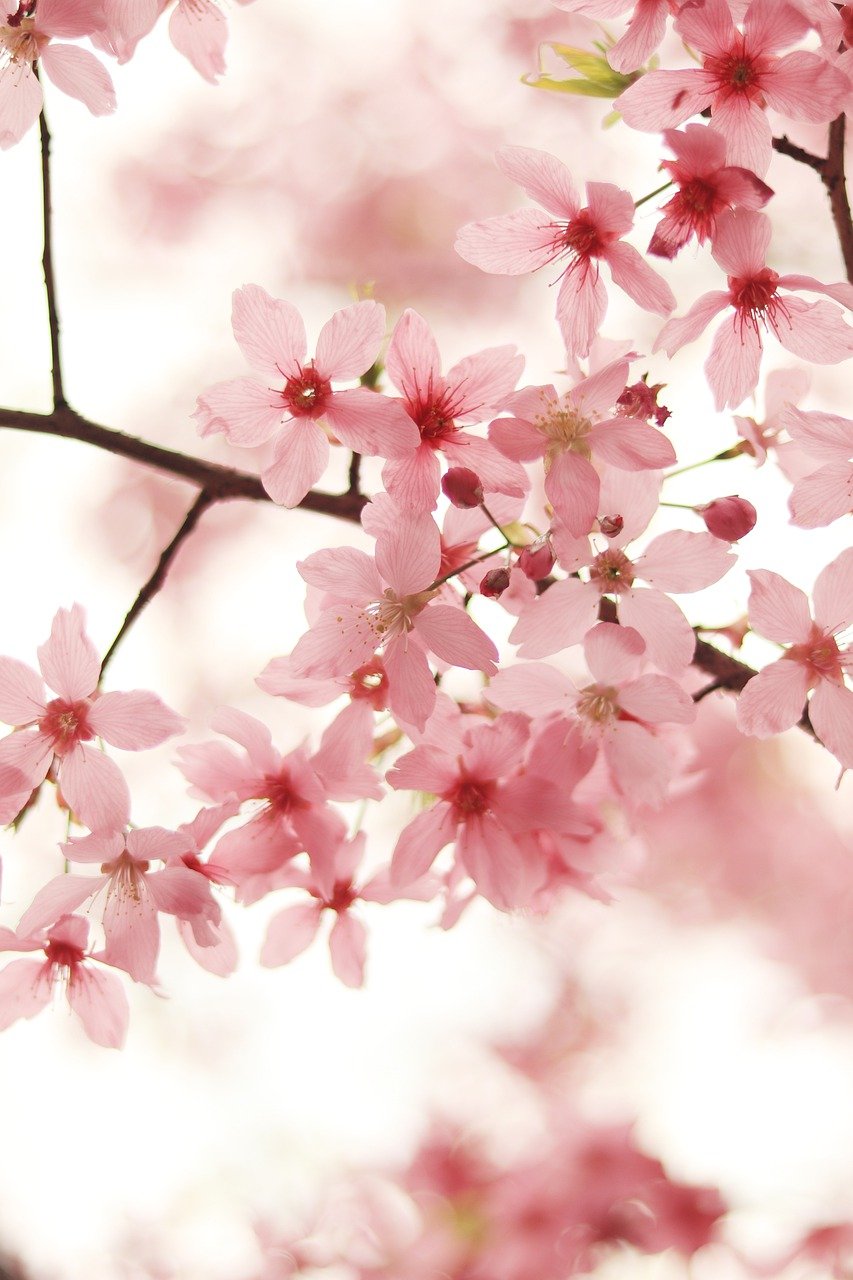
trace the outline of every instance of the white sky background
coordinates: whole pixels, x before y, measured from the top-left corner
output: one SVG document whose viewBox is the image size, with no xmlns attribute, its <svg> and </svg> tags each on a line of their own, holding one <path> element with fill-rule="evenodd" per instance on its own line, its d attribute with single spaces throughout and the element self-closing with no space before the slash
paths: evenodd
<svg viewBox="0 0 853 1280">
<path fill-rule="evenodd" d="M 253 1211 L 298 1206 L 331 1167 L 399 1157 L 417 1137 L 429 1102 L 447 1098 L 450 1078 L 487 1089 L 471 1037 L 522 1032 L 557 989 L 551 954 L 581 938 L 591 988 L 618 986 L 633 1008 L 623 1053 L 604 1067 L 595 1105 L 639 1116 L 641 1137 L 681 1175 L 719 1182 L 744 1208 L 747 1227 L 850 1212 L 853 1036 L 844 1010 L 816 1026 L 802 981 L 766 960 L 743 927 L 674 930 L 656 906 L 628 893 L 612 908 L 582 902 L 531 942 L 527 922 L 480 909 L 448 936 L 428 927 L 434 909 L 404 906 L 375 913 L 367 990 L 349 993 L 331 977 L 323 946 L 281 971 L 259 971 L 252 961 L 274 902 L 246 914 L 243 969 L 226 984 L 201 972 L 166 939 L 161 970 L 169 1000 L 133 989 L 131 1035 L 122 1056 L 94 1048 L 62 1010 L 4 1033 L 0 1046 L 0 1242 L 54 1275 L 97 1279 L 121 1274 L 125 1233 L 153 1238 L 184 1276 L 227 1276 L 251 1254 L 247 1223 Z M 215 90 L 204 84 L 170 46 L 163 26 L 115 76 L 120 110 L 104 121 L 48 90 L 55 156 L 56 255 L 67 389 L 74 406 L 98 421 L 252 470 L 257 461 L 216 441 L 198 441 L 189 417 L 196 394 L 212 381 L 245 372 L 228 324 L 232 288 L 251 280 L 303 307 L 311 335 L 358 281 L 319 282 L 302 268 L 292 219 L 274 193 L 352 161 L 344 88 L 368 87 L 383 100 L 365 142 L 414 169 L 439 149 L 428 122 L 394 112 L 416 67 L 434 76 L 481 156 L 503 141 L 541 146 L 563 156 L 578 179 L 615 180 L 638 196 L 656 186 L 657 140 L 597 128 L 602 108 L 531 92 L 517 78 L 534 67 L 517 51 L 496 52 L 494 1 L 300 3 L 263 0 L 230 11 L 229 73 Z M 193 720 L 198 741 L 213 707 L 230 701 L 267 720 L 283 750 L 293 748 L 317 718 L 258 693 L 252 680 L 271 656 L 289 651 L 303 626 L 297 556 L 353 536 L 326 521 L 270 509 L 231 506 L 205 515 L 206 540 L 196 574 L 180 572 L 138 623 L 111 669 L 110 688 L 151 687 Z M 3 440 L 3 651 L 31 662 L 57 606 L 84 603 L 95 643 L 105 648 L 193 493 L 186 488 L 158 539 L 148 537 L 142 508 L 124 491 L 113 526 L 100 511 L 109 493 L 141 474 L 81 444 L 6 433 Z M 47 409 L 48 351 L 40 277 L 38 137 L 34 134 L 0 158 L 4 291 L 0 314 L 0 401 L 13 407 Z M 546 381 L 562 361 L 546 273 L 522 286 L 497 281 L 486 302 L 408 298 L 432 321 L 447 362 L 486 345 L 515 340 L 528 357 L 527 378 Z M 729 622 L 743 608 L 746 567 L 773 567 L 806 587 L 846 538 L 839 528 L 805 535 L 787 526 L 784 483 L 740 465 L 722 471 L 718 493 L 743 492 L 769 513 L 743 548 L 739 569 L 702 600 L 703 618 Z M 841 275 L 822 194 L 812 176 L 777 158 L 769 180 L 779 189 L 774 265 L 836 280 Z M 673 362 L 667 394 L 678 455 L 689 462 L 734 442 L 728 418 L 715 419 L 698 367 L 706 342 Z M 142 188 L 126 178 L 187 153 L 220 191 L 181 234 L 179 210 L 159 194 L 159 215 L 179 228 L 170 240 L 145 231 Z M 62 821 L 44 803 L 18 838 L 4 837 L 2 923 L 13 925 L 53 864 Z M 167 748 L 125 759 L 139 824 L 185 822 L 195 811 Z M 606 333 L 651 345 L 658 324 L 613 293 Z M 703 253 L 668 271 L 683 310 L 718 274 Z M 815 370 L 816 404 L 844 413 L 850 368 Z M 835 769 L 804 750 L 820 802 L 846 804 L 832 793 Z M 519 199 L 509 184 L 472 203 L 470 218 L 501 212 Z M 375 834 L 378 861 L 409 814 L 393 800 L 387 827 Z M 552 9 L 531 0 L 503 1 L 499 14 L 548 19 Z M 702 471 L 671 498 L 688 502 L 711 497 Z M 244 165 L 228 167 L 228 140 L 254 139 Z M 206 153 L 181 147 L 185 130 L 224 144 Z M 635 242 L 644 247 L 654 218 L 649 211 Z M 117 559 L 140 541 L 142 559 Z M 410 32 L 422 33 L 415 60 Z"/>
</svg>

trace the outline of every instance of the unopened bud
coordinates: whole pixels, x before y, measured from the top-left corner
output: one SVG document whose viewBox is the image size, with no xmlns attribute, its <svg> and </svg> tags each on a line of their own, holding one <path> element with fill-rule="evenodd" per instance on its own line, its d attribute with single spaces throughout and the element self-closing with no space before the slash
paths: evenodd
<svg viewBox="0 0 853 1280">
<path fill-rule="evenodd" d="M 550 537 L 546 534 L 522 550 L 518 557 L 518 566 L 527 577 L 534 581 L 541 581 L 549 575 L 555 564 L 556 558 L 551 545 Z"/>
<path fill-rule="evenodd" d="M 599 527 L 602 534 L 609 538 L 613 538 L 619 535 L 623 529 L 624 519 L 622 515 L 616 514 L 617 515 L 601 517 L 599 521 Z"/>
<path fill-rule="evenodd" d="M 480 480 L 476 473 L 469 468 L 461 467 L 450 467 L 442 478 L 441 485 L 443 491 L 453 506 L 462 509 L 472 509 L 477 507 L 483 502 L 484 494 Z"/>
<path fill-rule="evenodd" d="M 510 583 L 510 571 L 505 567 L 491 570 L 486 573 L 480 583 L 480 591 L 482 595 L 491 598 L 497 598 L 507 589 Z"/>
<path fill-rule="evenodd" d="M 694 509 L 702 518 L 709 532 L 723 541 L 734 542 L 743 537 L 753 529 L 757 520 L 757 512 L 750 502 L 737 496 L 726 496 Z"/>
</svg>

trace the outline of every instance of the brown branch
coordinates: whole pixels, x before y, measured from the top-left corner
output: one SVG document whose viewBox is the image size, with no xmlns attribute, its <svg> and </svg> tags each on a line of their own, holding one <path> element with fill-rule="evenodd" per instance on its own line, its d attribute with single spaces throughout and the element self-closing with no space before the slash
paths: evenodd
<svg viewBox="0 0 853 1280">
<path fill-rule="evenodd" d="M 817 156 L 790 141 L 786 135 L 779 137 L 773 137 L 772 144 L 774 150 L 810 167 L 822 176 L 825 162 L 823 157 Z"/>
<path fill-rule="evenodd" d="M 153 572 L 141 589 L 126 616 L 117 634 L 105 655 L 101 665 L 100 678 L 102 679 L 107 666 L 121 641 L 144 609 L 163 586 L 169 569 L 180 547 L 193 531 L 204 511 L 216 502 L 216 498 L 203 488 L 189 509 L 183 522 L 170 542 L 161 554 Z"/>
<path fill-rule="evenodd" d="M 255 501 L 271 501 L 257 476 L 169 449 L 113 429 L 91 422 L 66 405 L 50 414 L 41 414 L 18 410 L 0 408 L 0 427 L 76 440 L 92 445 L 114 455 L 132 460 L 193 484 L 209 493 L 213 500 L 245 499 Z M 358 523 L 366 498 L 358 494 L 330 494 L 310 491 L 298 505 L 302 509 Z"/>
<path fill-rule="evenodd" d="M 846 117 L 842 113 L 829 127 L 828 151 L 821 175 L 829 196 L 833 220 L 838 238 L 848 281 L 853 282 L 853 222 L 847 190 L 845 170 L 845 143 Z"/>
<path fill-rule="evenodd" d="M 63 385 L 60 344 L 60 324 L 56 299 L 56 288 L 53 264 L 52 243 L 52 206 L 50 160 L 51 138 L 43 107 L 39 117 L 41 156 L 43 226 L 43 249 L 42 262 L 46 294 L 50 340 L 52 392 L 54 410 L 64 408 L 66 403 Z"/>
</svg>

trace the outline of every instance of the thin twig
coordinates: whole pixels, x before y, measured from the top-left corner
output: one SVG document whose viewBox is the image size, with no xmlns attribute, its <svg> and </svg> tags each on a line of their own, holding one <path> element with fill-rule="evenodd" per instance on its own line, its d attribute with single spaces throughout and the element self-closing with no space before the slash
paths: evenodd
<svg viewBox="0 0 853 1280">
<path fill-rule="evenodd" d="M 51 138 L 43 107 L 39 117 L 41 152 L 43 226 L 43 252 L 42 261 L 47 303 L 51 356 L 51 370 L 53 405 L 55 410 L 65 408 L 66 402 L 63 385 L 60 345 L 60 324 L 56 299 L 56 288 L 53 263 L 52 242 L 52 206 L 50 160 Z"/>
<path fill-rule="evenodd" d="M 810 167 L 823 176 L 824 158 L 815 155 L 790 141 L 786 135 L 772 138 L 772 146 L 776 151 Z"/>
<path fill-rule="evenodd" d="M 180 547 L 193 531 L 204 511 L 216 502 L 216 498 L 206 489 L 202 489 L 189 509 L 180 527 L 170 542 L 163 551 L 153 572 L 141 589 L 102 661 L 100 674 L 102 679 L 107 666 L 121 641 L 147 605 L 155 596 L 164 584 L 169 569 Z"/>
<path fill-rule="evenodd" d="M 845 143 L 846 117 L 842 113 L 829 127 L 828 153 L 821 175 L 829 196 L 833 220 L 838 238 L 848 281 L 853 282 L 853 222 L 847 190 L 845 171 Z"/>
</svg>

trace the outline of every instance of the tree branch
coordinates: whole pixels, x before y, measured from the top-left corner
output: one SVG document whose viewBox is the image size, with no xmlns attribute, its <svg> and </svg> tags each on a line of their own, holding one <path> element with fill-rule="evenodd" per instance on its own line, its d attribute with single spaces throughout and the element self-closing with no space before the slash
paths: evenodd
<svg viewBox="0 0 853 1280">
<path fill-rule="evenodd" d="M 43 252 L 42 261 L 47 303 L 51 356 L 51 372 L 53 405 L 55 410 L 65 408 L 66 402 L 63 385 L 60 345 L 60 325 L 56 299 L 56 288 L 53 264 L 52 241 L 52 206 L 50 160 L 51 138 L 43 107 L 39 117 L 41 156 L 43 227 Z"/>
<path fill-rule="evenodd" d="M 846 117 L 842 113 L 829 127 L 828 151 L 821 175 L 829 196 L 833 220 L 838 238 L 848 281 L 853 282 L 853 222 L 847 190 L 845 170 L 845 145 Z"/>
<path fill-rule="evenodd" d="M 789 140 L 786 135 L 772 138 L 772 146 L 776 151 L 810 167 L 823 177 L 824 158 L 813 154 Z"/>
<path fill-rule="evenodd" d="M 92 445 L 114 455 L 132 460 L 193 484 L 207 491 L 215 501 L 245 499 L 255 501 L 271 501 L 257 476 L 168 449 L 116 430 L 91 422 L 66 405 L 50 414 L 43 414 L 0 408 L 0 427 L 76 440 Z M 344 493 L 339 495 L 310 491 L 298 505 L 302 509 L 358 523 L 366 498 L 359 494 Z"/>
<path fill-rule="evenodd" d="M 153 572 L 141 589 L 102 661 L 100 675 L 102 679 L 107 666 L 121 641 L 147 605 L 163 586 L 169 569 L 180 547 L 193 531 L 204 511 L 216 502 L 216 498 L 205 489 L 202 489 L 189 509 L 183 522 L 171 541 L 163 551 Z"/>
</svg>

